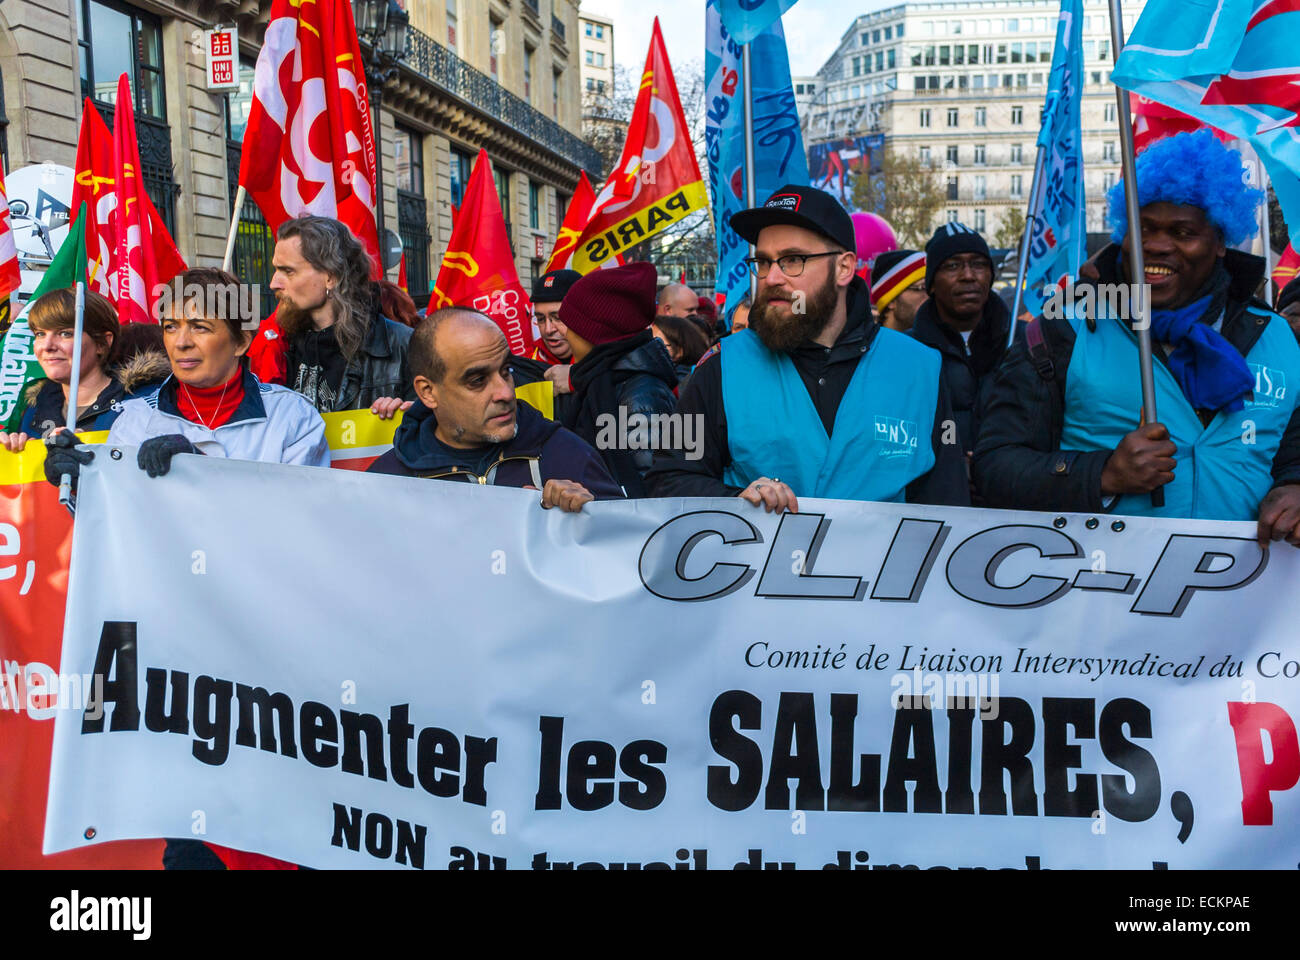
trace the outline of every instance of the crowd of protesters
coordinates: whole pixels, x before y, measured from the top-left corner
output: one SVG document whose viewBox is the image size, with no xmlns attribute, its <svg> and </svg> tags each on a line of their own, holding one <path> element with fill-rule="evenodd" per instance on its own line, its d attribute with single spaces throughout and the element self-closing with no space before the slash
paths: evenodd
<svg viewBox="0 0 1300 960">
<path fill-rule="evenodd" d="M 309 216 L 282 225 L 272 262 L 284 361 L 282 384 L 262 382 L 247 368 L 251 334 L 234 318 L 206 316 L 199 298 L 182 299 L 161 322 L 162 347 L 139 344 L 127 355 L 110 304 L 88 294 L 76 419 L 78 430 L 109 430 L 109 442 L 138 445 L 141 467 L 162 475 L 176 454 L 202 454 L 312 465 L 329 463 L 320 413 L 367 407 L 383 418 L 403 413 L 392 447 L 370 470 L 395 475 L 537 488 L 543 505 L 576 512 L 589 500 L 628 497 L 738 497 L 770 511 L 797 510 L 799 496 L 1256 521 L 1261 543 L 1283 539 L 1300 547 L 1300 290 L 1294 280 L 1272 305 L 1260 299 L 1266 263 L 1235 248 L 1251 237 L 1261 194 L 1243 181 L 1241 157 L 1206 134 L 1183 134 L 1152 145 L 1137 162 L 1145 277 L 1135 277 L 1121 183 L 1110 193 L 1114 240 L 1085 266 L 1080 284 L 1148 284 L 1159 423 L 1142 423 L 1137 339 L 1130 316 L 1111 315 L 1102 296 L 1096 309 L 1015 321 L 993 289 L 995 266 L 985 238 L 960 223 L 943 224 L 922 250 L 896 250 L 877 257 L 867 278 L 858 273 L 852 221 L 837 200 L 816 188 L 787 186 L 730 224 L 753 248 L 754 294 L 720 318 L 712 301 L 679 282 L 658 288 L 654 266 L 635 262 L 582 275 L 563 269 L 539 277 L 531 289 L 538 341 L 531 357 L 513 356 L 497 324 L 467 307 L 445 308 L 423 317 L 400 288 L 370 281 L 370 263 L 355 237 L 338 222 Z M 22 430 L 0 439 L 12 451 L 38 436 L 51 445 L 46 471 L 54 483 L 94 456 L 66 431 L 74 305 L 68 290 L 44 296 L 30 311 L 45 379 L 31 386 Z M 703 442 L 653 449 L 646 425 L 662 414 L 695 419 Z M 547 419 L 515 395 L 529 381 L 553 384 L 554 419 Z M 182 275 L 188 290 L 238 282 L 210 267 Z"/>
</svg>

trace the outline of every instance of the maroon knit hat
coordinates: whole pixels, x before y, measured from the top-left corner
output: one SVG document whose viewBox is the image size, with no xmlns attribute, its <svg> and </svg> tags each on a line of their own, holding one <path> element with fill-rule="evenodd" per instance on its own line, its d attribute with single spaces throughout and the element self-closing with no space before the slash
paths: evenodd
<svg viewBox="0 0 1300 960">
<path fill-rule="evenodd" d="M 574 283 L 565 296 L 560 307 L 560 322 L 593 345 L 599 345 L 624 338 L 649 328 L 654 319 L 657 271 L 649 262 L 636 262 L 617 267 L 594 270 Z"/>
</svg>

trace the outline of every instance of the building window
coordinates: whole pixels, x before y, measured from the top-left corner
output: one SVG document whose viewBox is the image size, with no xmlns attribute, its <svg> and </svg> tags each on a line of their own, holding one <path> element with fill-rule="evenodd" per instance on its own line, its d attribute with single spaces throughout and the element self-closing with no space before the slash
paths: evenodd
<svg viewBox="0 0 1300 960">
<path fill-rule="evenodd" d="M 115 104 L 118 76 L 126 72 L 135 101 L 136 114 L 166 120 L 164 89 L 161 30 L 159 21 L 150 14 L 93 0 L 78 0 L 77 9 L 82 94 L 104 103 Z"/>
<path fill-rule="evenodd" d="M 1104 122 L 1108 123 L 1112 123 L 1116 122 L 1116 104 L 1108 102 L 1104 104 Z"/>
<path fill-rule="evenodd" d="M 1090 76 L 1090 82 L 1094 85 L 1100 85 L 1102 82 L 1102 71 L 1091 71 Z"/>
<path fill-rule="evenodd" d="M 556 190 L 555 195 L 554 225 L 556 234 L 563 223 L 566 210 L 569 198 Z"/>
<path fill-rule="evenodd" d="M 861 57 L 854 57 L 851 62 L 852 76 L 856 77 L 861 75 Z"/>
<path fill-rule="evenodd" d="M 402 190 L 423 195 L 424 191 L 422 156 L 422 138 L 420 134 L 399 126 L 395 130 L 394 146 L 397 186 L 398 190 Z"/>
<path fill-rule="evenodd" d="M 946 162 L 951 165 L 957 165 L 958 163 L 959 149 L 957 145 L 948 145 L 946 149 Z"/>
<path fill-rule="evenodd" d="M 904 24 L 899 23 L 896 27 L 896 37 L 900 39 L 904 38 Z"/>
<path fill-rule="evenodd" d="M 1113 188 L 1117 180 L 1116 172 L 1108 171 L 1103 174 L 1103 189 L 1106 193 Z"/>
<path fill-rule="evenodd" d="M 948 209 L 946 212 L 946 222 L 950 223 L 954 223 L 958 222 L 958 212 L 954 209 Z"/>
<path fill-rule="evenodd" d="M 881 40 L 881 32 L 878 28 L 872 32 L 872 43 L 879 43 Z"/>
<path fill-rule="evenodd" d="M 947 113 L 947 127 L 958 127 L 958 108 L 948 108 Z"/>
<path fill-rule="evenodd" d="M 457 0 L 446 0 L 447 45 L 449 49 L 454 53 L 457 49 L 457 36 L 458 14 Z"/>
<path fill-rule="evenodd" d="M 983 233 L 986 229 L 986 210 L 978 207 L 974 212 L 974 222 L 973 227 L 976 232 Z"/>
<path fill-rule="evenodd" d="M 974 163 L 982 165 L 986 163 L 986 145 L 982 144 L 976 144 L 974 147 Z"/>
<path fill-rule="evenodd" d="M 884 29 L 884 40 L 888 41 L 892 39 L 892 26 L 886 26 Z"/>
<path fill-rule="evenodd" d="M 541 230 L 541 188 L 536 182 L 529 180 L 529 220 L 530 228 L 534 230 Z"/>
<path fill-rule="evenodd" d="M 959 178 L 956 176 L 951 176 L 947 178 L 947 200 L 954 201 L 959 199 L 958 193 L 959 191 Z"/>
<path fill-rule="evenodd" d="M 949 45 L 941 45 L 938 49 L 938 64 L 942 66 L 951 65 L 951 49 Z"/>
<path fill-rule="evenodd" d="M 984 200 L 986 197 L 987 178 L 983 175 L 978 175 L 974 177 L 974 184 L 973 199 L 978 200 Z"/>
<path fill-rule="evenodd" d="M 604 29 L 603 25 L 596 25 L 595 32 L 595 38 L 599 40 L 603 40 L 604 34 Z"/>
<path fill-rule="evenodd" d="M 896 50 L 892 48 L 887 51 L 886 64 L 887 69 L 896 69 Z"/>
<path fill-rule="evenodd" d="M 919 110 L 919 126 L 923 128 L 929 128 L 931 125 L 931 110 L 927 108 Z M 916 78 L 919 80 L 923 78 Z"/>
<path fill-rule="evenodd" d="M 1023 163 L 1023 144 L 1019 143 L 1015 143 L 1010 146 L 1010 163 L 1017 164 Z"/>
<path fill-rule="evenodd" d="M 473 160 L 471 156 L 453 148 L 450 152 L 450 181 L 451 203 L 458 208 L 463 202 L 464 195 L 472 169 Z"/>
<path fill-rule="evenodd" d="M 983 127 L 987 126 L 987 107 L 975 107 L 974 124 L 977 127 Z M 983 78 L 977 77 L 977 80 Z"/>
<path fill-rule="evenodd" d="M 1020 174 L 1012 174 L 1010 177 L 1010 196 L 1017 199 L 1023 195 L 1023 176 Z"/>
<path fill-rule="evenodd" d="M 508 236 L 513 244 L 513 211 L 511 202 L 510 183 L 510 172 L 498 166 L 494 166 L 493 171 L 497 189 L 499 202 L 504 216 Z"/>
<path fill-rule="evenodd" d="M 931 162 L 931 148 L 928 146 L 922 146 L 918 148 L 918 153 L 920 161 L 924 165 L 929 166 Z"/>
<path fill-rule="evenodd" d="M 534 56 L 534 50 L 526 45 L 525 48 L 523 62 L 523 96 L 525 100 L 531 103 L 531 89 L 532 71 Z"/>
<path fill-rule="evenodd" d="M 924 66 L 934 66 L 936 62 L 935 46 L 929 45 L 924 48 Z"/>
<path fill-rule="evenodd" d="M 1116 159 L 1116 146 L 1114 141 L 1107 141 L 1103 143 L 1102 159 L 1105 161 L 1114 162 Z"/>
<path fill-rule="evenodd" d="M 559 96 L 561 84 L 562 70 L 553 70 L 552 98 L 552 118 L 558 120 L 559 118 Z"/>
<path fill-rule="evenodd" d="M 593 37 L 593 29 L 594 25 L 588 21 L 585 25 L 585 35 L 589 37 Z"/>
<path fill-rule="evenodd" d="M 589 65 L 594 65 L 594 52 L 588 49 L 585 53 L 585 62 Z"/>
<path fill-rule="evenodd" d="M 1011 123 L 1014 125 L 1023 125 L 1023 106 L 1013 106 L 1011 109 Z"/>
<path fill-rule="evenodd" d="M 878 72 L 884 69 L 884 52 L 882 51 L 875 54 L 875 70 Z"/>
<path fill-rule="evenodd" d="M 498 38 L 503 36 L 502 31 L 503 26 L 502 22 L 490 16 L 489 21 L 489 72 L 493 80 L 500 81 L 498 47 L 503 45 Z"/>
</svg>

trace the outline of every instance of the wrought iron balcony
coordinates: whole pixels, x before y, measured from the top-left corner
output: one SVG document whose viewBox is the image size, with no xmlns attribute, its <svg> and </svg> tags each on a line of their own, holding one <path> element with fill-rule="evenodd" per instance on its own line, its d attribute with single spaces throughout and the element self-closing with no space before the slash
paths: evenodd
<svg viewBox="0 0 1300 960">
<path fill-rule="evenodd" d="M 603 178 L 601 157 L 597 150 L 505 88 L 452 53 L 427 35 L 412 27 L 408 33 L 408 53 L 403 64 L 431 83 L 505 124 L 518 133 L 536 142 L 583 169 L 595 182 Z"/>
</svg>

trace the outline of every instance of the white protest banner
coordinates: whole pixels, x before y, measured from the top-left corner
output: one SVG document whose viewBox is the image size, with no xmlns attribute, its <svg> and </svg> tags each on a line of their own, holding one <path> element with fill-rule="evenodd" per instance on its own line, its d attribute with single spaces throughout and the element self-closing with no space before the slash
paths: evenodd
<svg viewBox="0 0 1300 960">
<path fill-rule="evenodd" d="M 165 479 L 148 479 L 128 451 L 96 457 L 80 481 L 62 670 L 103 676 L 103 702 L 57 716 L 45 840 L 47 853 L 120 838 L 193 837 L 314 867 L 683 869 L 749 867 L 1294 867 L 1300 858 L 1300 761 L 1294 719 L 1300 712 L 1300 552 L 1282 543 L 1261 553 L 1249 524 L 1164 521 L 806 500 L 799 515 L 774 516 L 736 500 L 658 500 L 588 504 L 577 516 L 540 508 L 536 492 L 182 456 Z"/>
</svg>

